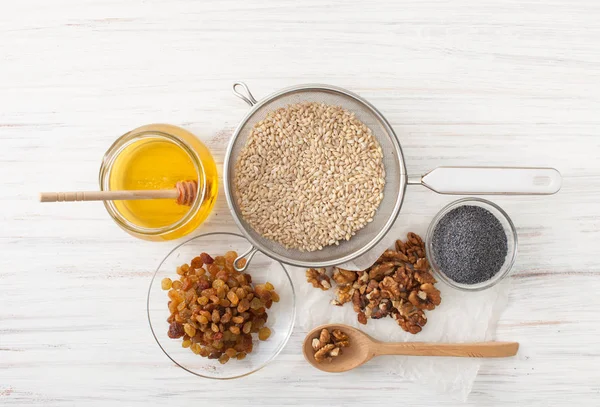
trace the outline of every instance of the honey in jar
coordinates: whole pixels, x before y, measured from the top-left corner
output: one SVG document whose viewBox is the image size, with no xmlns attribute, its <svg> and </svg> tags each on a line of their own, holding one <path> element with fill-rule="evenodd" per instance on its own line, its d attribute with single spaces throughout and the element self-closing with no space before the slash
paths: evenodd
<svg viewBox="0 0 600 407">
<path fill-rule="evenodd" d="M 126 134 L 117 140 L 106 154 L 100 172 L 101 190 L 129 190 L 172 189 L 178 181 L 196 180 L 198 184 L 198 192 L 195 200 L 191 206 L 180 205 L 173 199 L 133 200 L 114 201 L 105 203 L 109 213 L 120 226 L 132 235 L 149 240 L 166 240 L 179 238 L 194 230 L 206 219 L 215 203 L 218 187 L 218 178 L 215 164 L 211 154 L 205 145 L 188 131 L 172 125 L 158 124 L 140 127 Z"/>
</svg>

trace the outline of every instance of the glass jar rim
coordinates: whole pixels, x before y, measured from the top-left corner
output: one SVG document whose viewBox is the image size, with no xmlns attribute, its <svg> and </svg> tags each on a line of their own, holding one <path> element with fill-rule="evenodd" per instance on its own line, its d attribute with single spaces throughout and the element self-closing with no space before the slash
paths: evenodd
<svg viewBox="0 0 600 407">
<path fill-rule="evenodd" d="M 192 161 L 196 169 L 197 180 L 201 181 L 198 185 L 198 193 L 189 210 L 177 221 L 171 224 L 157 228 L 148 228 L 140 226 L 126 219 L 115 206 L 112 201 L 105 201 L 104 205 L 111 218 L 124 229 L 137 234 L 151 236 L 160 235 L 179 228 L 189 222 L 198 210 L 206 193 L 206 183 L 205 170 L 201 160 L 197 153 L 186 141 L 174 134 L 167 132 L 171 129 L 185 132 L 195 137 L 185 129 L 173 125 L 163 124 L 151 124 L 139 127 L 128 132 L 117 138 L 104 154 L 99 171 L 99 184 L 102 191 L 110 189 L 109 181 L 111 172 L 115 161 L 127 146 L 136 141 L 146 138 L 161 138 L 173 143 L 183 149 Z"/>
</svg>

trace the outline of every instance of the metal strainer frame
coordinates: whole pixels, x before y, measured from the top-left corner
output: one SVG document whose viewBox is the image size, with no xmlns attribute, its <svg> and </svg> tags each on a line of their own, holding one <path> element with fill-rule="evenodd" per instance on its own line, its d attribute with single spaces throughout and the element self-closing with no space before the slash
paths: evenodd
<svg viewBox="0 0 600 407">
<path fill-rule="evenodd" d="M 235 261 L 235 268 L 243 271 L 257 250 L 283 263 L 303 267 L 325 267 L 337 265 L 351 261 L 367 252 L 377 244 L 388 232 L 396 220 L 401 208 L 408 182 L 404 158 L 400 144 L 394 131 L 383 115 L 369 102 L 357 95 L 342 88 L 323 84 L 312 84 L 298 85 L 280 90 L 258 101 L 253 97 L 246 84 L 237 81 L 233 86 L 234 93 L 252 107 L 235 130 L 228 146 L 224 162 L 224 185 L 227 202 L 233 217 L 242 234 L 243 234 L 253 246 Z M 278 253 L 259 241 L 253 234 L 252 228 L 243 221 L 237 207 L 232 189 L 232 169 L 235 164 L 233 154 L 234 148 L 239 140 L 243 129 L 259 110 L 279 99 L 294 94 L 307 94 L 311 92 L 320 92 L 330 94 L 340 99 L 339 105 L 346 108 L 345 104 L 351 103 L 363 110 L 361 114 L 372 115 L 383 129 L 390 141 L 392 151 L 384 151 L 384 162 L 391 157 L 396 158 L 391 160 L 392 165 L 385 164 L 386 184 L 391 173 L 399 182 L 397 195 L 391 207 L 383 208 L 383 201 L 378 210 L 378 214 L 383 209 L 388 215 L 383 219 L 378 220 L 381 226 L 377 225 L 377 229 L 372 238 L 368 239 L 368 243 L 352 249 L 350 253 L 342 256 L 330 256 L 329 260 L 309 261 L 292 258 Z M 245 257 L 248 263 L 242 267 L 237 267 L 237 261 Z M 337 251 L 337 246 L 327 246 L 322 250 Z M 246 91 L 246 95 L 239 92 L 236 87 L 241 87 Z M 353 238 L 349 241 L 341 243 L 347 245 L 357 239 Z M 303 253 L 297 250 L 287 249 L 292 252 Z M 270 241 L 274 246 L 280 243 Z M 348 109 L 356 113 L 357 109 Z M 361 233 L 362 229 L 356 233 Z"/>
</svg>

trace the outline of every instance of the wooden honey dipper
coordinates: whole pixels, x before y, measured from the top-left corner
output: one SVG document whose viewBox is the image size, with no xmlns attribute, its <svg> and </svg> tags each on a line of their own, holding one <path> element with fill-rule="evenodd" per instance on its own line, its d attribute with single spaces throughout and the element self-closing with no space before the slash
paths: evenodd
<svg viewBox="0 0 600 407">
<path fill-rule="evenodd" d="M 56 192 L 44 192 L 40 193 L 40 202 L 61 202 L 84 201 L 130 200 L 165 199 L 176 199 L 177 204 L 191 206 L 196 198 L 198 190 L 197 181 L 181 181 L 177 182 L 174 189 L 156 190 L 127 190 L 105 191 Z"/>
</svg>

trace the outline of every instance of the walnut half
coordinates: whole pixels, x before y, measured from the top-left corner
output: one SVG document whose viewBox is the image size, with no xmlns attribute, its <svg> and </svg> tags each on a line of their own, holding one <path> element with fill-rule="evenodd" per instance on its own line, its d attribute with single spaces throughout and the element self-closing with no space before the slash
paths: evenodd
<svg viewBox="0 0 600 407">
<path fill-rule="evenodd" d="M 328 290 L 331 286 L 331 281 L 329 277 L 326 273 L 326 268 L 320 268 L 316 269 L 312 268 L 306 269 L 306 277 L 308 282 L 312 284 L 314 288 L 319 288 L 322 290 Z"/>
</svg>

